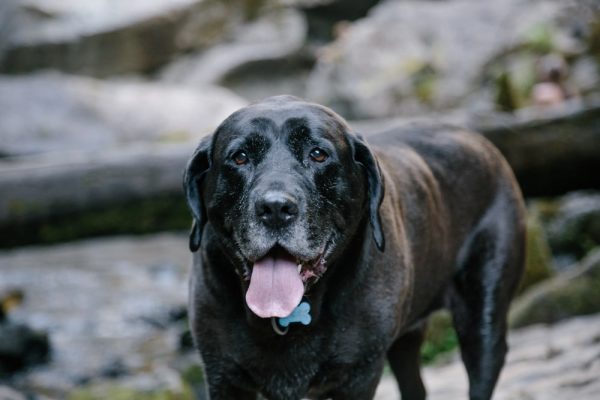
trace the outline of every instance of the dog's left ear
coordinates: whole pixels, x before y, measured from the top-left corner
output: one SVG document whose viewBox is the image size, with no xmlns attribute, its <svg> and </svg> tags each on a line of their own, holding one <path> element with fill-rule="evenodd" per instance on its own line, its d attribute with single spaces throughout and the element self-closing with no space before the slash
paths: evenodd
<svg viewBox="0 0 600 400">
<path fill-rule="evenodd" d="M 379 210 L 384 196 L 385 189 L 381 172 L 376 159 L 373 153 L 362 136 L 357 134 L 348 134 L 349 139 L 353 152 L 354 161 L 363 167 L 367 175 L 368 187 L 368 199 L 370 223 L 372 228 L 373 236 L 378 249 L 383 252 L 385 248 L 385 242 Z"/>
<path fill-rule="evenodd" d="M 211 165 L 211 150 L 212 136 L 208 136 L 202 140 L 188 163 L 184 172 L 183 186 L 188 205 L 192 213 L 194 219 L 189 240 L 189 247 L 192 252 L 197 251 L 200 246 L 202 233 L 203 228 L 206 222 L 206 213 L 200 189 L 203 180 Z"/>
</svg>

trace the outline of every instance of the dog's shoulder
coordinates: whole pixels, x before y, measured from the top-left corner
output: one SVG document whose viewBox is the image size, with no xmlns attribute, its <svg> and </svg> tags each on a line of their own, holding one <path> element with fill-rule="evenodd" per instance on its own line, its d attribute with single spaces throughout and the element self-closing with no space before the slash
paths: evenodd
<svg viewBox="0 0 600 400">
<path fill-rule="evenodd" d="M 442 158 L 451 159 L 459 157 L 472 157 L 493 152 L 494 146 L 480 134 L 457 127 L 447 125 L 431 124 L 416 124 L 408 126 L 395 128 L 366 136 L 367 140 L 375 149 L 385 152 L 386 150 L 411 149 L 423 157 L 429 159 Z"/>
<path fill-rule="evenodd" d="M 383 165 L 388 165 L 388 169 L 395 170 L 428 170 L 440 179 L 447 177 L 453 179 L 463 176 L 488 180 L 497 175 L 499 169 L 503 169 L 503 159 L 499 152 L 483 135 L 453 126 L 428 124 L 430 125 L 415 125 L 393 129 L 367 136 L 367 140 Z"/>
</svg>

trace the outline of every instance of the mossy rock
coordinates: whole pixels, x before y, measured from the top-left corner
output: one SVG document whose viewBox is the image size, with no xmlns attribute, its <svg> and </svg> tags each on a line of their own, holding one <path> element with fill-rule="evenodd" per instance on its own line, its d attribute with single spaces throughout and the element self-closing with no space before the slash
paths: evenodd
<svg viewBox="0 0 600 400">
<path fill-rule="evenodd" d="M 554 323 L 567 318 L 575 316 L 592 314 L 600 312 L 600 247 L 592 252 L 582 262 L 578 267 L 567 271 L 530 289 L 514 303 L 509 318 L 510 327 L 516 328 L 537 323 Z"/>
<path fill-rule="evenodd" d="M 586 255 L 589 251 L 600 244 L 600 193 L 588 191 L 572 192 L 560 200 L 559 204 L 559 208 L 554 217 L 549 222 L 547 226 L 549 243 L 552 249 L 554 254 L 566 254 L 570 255 L 575 259 L 580 259 Z"/>
<path fill-rule="evenodd" d="M 191 225 L 191 217 L 182 194 L 157 196 L 152 198 L 142 199 L 84 211 L 76 211 L 63 215 L 56 215 L 45 219 L 28 222 L 19 222 L 0 226 L 0 235 L 4 240 L 0 241 L 0 248 L 8 248 L 30 244 L 50 244 L 89 237 L 126 234 L 142 234 L 168 230 L 174 231 L 181 230 L 187 230 Z"/>
<path fill-rule="evenodd" d="M 539 212 L 536 205 L 530 205 L 526 223 L 526 232 L 527 236 L 526 243 L 526 249 L 525 270 L 519 287 L 517 292 L 522 293 L 528 288 L 554 275 L 554 270 L 552 262 L 552 254 L 546 238 L 544 230 L 540 221 Z"/>
</svg>

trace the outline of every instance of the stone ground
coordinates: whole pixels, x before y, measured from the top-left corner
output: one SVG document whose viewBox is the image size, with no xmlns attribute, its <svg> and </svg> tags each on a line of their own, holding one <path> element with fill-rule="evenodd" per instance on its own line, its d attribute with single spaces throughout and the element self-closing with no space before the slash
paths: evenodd
<svg viewBox="0 0 600 400">
<path fill-rule="evenodd" d="M 48 247 L 30 247 L 0 252 L 0 290 L 17 286 L 25 291 L 25 302 L 11 313 L 11 320 L 27 322 L 35 327 L 49 331 L 53 348 L 53 359 L 50 364 L 20 376 L 8 384 L 42 393 L 50 398 L 60 398 L 75 385 L 113 382 L 145 390 L 167 388 L 177 391 L 180 384 L 180 371 L 196 356 L 178 352 L 178 339 L 184 324 L 175 322 L 174 314 L 185 304 L 187 293 L 186 283 L 189 261 L 185 233 L 87 240 Z M 567 399 L 590 400 L 600 397 L 600 316 L 596 315 L 573 319 L 551 326 L 536 326 L 512 332 L 510 336 L 511 351 L 496 392 L 496 400 L 544 400 Z M 425 368 L 424 376 L 431 399 L 466 399 L 466 377 L 458 356 L 454 354 L 446 364 Z M 393 378 L 385 375 L 377 393 L 377 400 L 397 399 L 398 395 Z"/>
<path fill-rule="evenodd" d="M 563 399 L 594 400 L 600 398 L 600 314 L 571 319 L 553 326 L 538 325 L 511 332 L 509 338 L 510 352 L 495 393 L 494 400 L 556 400 Z M 458 356 L 457 354 L 447 365 L 424 368 L 424 377 L 430 400 L 455 399 L 467 399 L 467 385 L 466 374 Z M 377 392 L 376 400 L 389 400 L 398 398 L 398 393 L 392 377 L 384 377 Z"/>
<path fill-rule="evenodd" d="M 25 302 L 10 314 L 11 319 L 48 331 L 53 350 L 51 363 L 15 379 L 17 386 L 59 398 L 76 385 L 101 383 L 108 380 L 141 390 L 179 389 L 179 336 L 183 328 L 176 323 L 176 315 L 186 303 L 189 253 L 184 235 L 160 234 L 140 238 L 124 237 L 91 240 L 46 247 L 29 247 L 0 252 L 0 288 L 21 288 L 25 295 Z"/>
</svg>

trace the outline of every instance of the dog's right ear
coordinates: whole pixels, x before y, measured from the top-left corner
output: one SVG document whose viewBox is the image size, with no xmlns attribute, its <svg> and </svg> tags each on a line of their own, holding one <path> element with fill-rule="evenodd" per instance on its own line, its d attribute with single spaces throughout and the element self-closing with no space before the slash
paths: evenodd
<svg viewBox="0 0 600 400">
<path fill-rule="evenodd" d="M 200 246 L 202 233 L 203 228 L 206 222 L 206 212 L 203 201 L 200 188 L 203 180 L 211 165 L 212 135 L 202 139 L 185 169 L 183 183 L 185 193 L 188 205 L 192 213 L 194 219 L 189 240 L 189 247 L 192 252 L 197 251 Z"/>
</svg>

